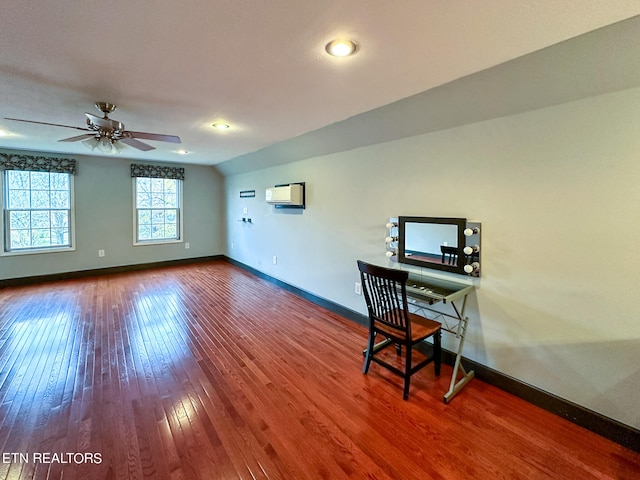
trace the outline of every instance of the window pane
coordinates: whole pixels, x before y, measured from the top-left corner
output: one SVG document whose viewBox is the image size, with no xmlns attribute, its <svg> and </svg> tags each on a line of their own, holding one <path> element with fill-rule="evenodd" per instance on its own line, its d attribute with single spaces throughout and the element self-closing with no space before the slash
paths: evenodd
<svg viewBox="0 0 640 480">
<path fill-rule="evenodd" d="M 68 244 L 68 229 L 64 228 L 56 228 L 51 230 L 51 245 L 62 246 Z"/>
<path fill-rule="evenodd" d="M 11 230 L 10 237 L 11 237 L 10 248 L 13 249 L 27 248 L 31 246 L 31 239 L 30 230 Z"/>
<path fill-rule="evenodd" d="M 30 211 L 12 211 L 10 213 L 9 220 L 10 224 L 9 229 L 26 229 L 30 228 Z"/>
<path fill-rule="evenodd" d="M 165 203 L 165 207 L 170 208 L 175 208 L 178 206 L 177 203 L 177 195 L 173 194 L 165 194 L 164 199 Z"/>
<path fill-rule="evenodd" d="M 8 209 L 28 209 L 31 207 L 30 202 L 30 192 L 27 190 L 9 190 L 8 195 L 9 196 Z"/>
<path fill-rule="evenodd" d="M 137 199 L 136 206 L 138 208 L 150 208 L 152 203 L 151 200 L 151 194 L 147 193 L 142 193 L 137 195 Z"/>
<path fill-rule="evenodd" d="M 165 222 L 168 223 L 176 223 L 177 217 L 177 210 L 165 210 Z"/>
<path fill-rule="evenodd" d="M 56 208 L 67 209 L 70 207 L 69 202 L 69 196 L 67 191 L 52 191 L 51 194 L 51 205 L 50 203 L 51 208 Z"/>
<path fill-rule="evenodd" d="M 36 191 L 31 191 L 31 209 L 42 209 L 50 207 L 50 194 L 48 190 L 44 191 Z"/>
<path fill-rule="evenodd" d="M 177 238 L 177 226 L 174 224 L 165 224 L 165 234 L 167 238 Z"/>
<path fill-rule="evenodd" d="M 31 223 L 33 228 L 50 228 L 50 211 L 39 212 L 41 211 L 32 211 L 31 216 Z"/>
<path fill-rule="evenodd" d="M 152 228 L 152 238 L 157 239 L 161 239 L 165 238 L 164 229 L 164 225 L 153 225 Z"/>
<path fill-rule="evenodd" d="M 163 179 L 156 178 L 152 178 L 151 181 L 151 191 L 155 193 L 156 192 L 160 192 L 160 193 L 164 191 L 164 183 Z"/>
<path fill-rule="evenodd" d="M 164 210 L 152 210 L 152 224 L 160 224 L 164 223 Z"/>
<path fill-rule="evenodd" d="M 24 171 L 7 171 L 8 179 L 8 189 L 29 189 L 30 183 L 30 172 Z"/>
<path fill-rule="evenodd" d="M 147 225 L 151 224 L 151 214 L 150 210 L 139 210 L 138 213 L 138 221 L 139 225 Z"/>
<path fill-rule="evenodd" d="M 161 193 L 153 193 L 152 196 L 152 205 L 150 205 L 154 208 L 161 208 L 165 207 L 165 202 L 164 195 Z"/>
<path fill-rule="evenodd" d="M 61 190 L 66 191 L 70 190 L 69 187 L 69 175 L 62 173 L 51 173 L 51 190 Z"/>
<path fill-rule="evenodd" d="M 50 229 L 31 229 L 31 246 L 36 247 L 45 247 L 50 246 Z"/>
<path fill-rule="evenodd" d="M 50 172 L 31 172 L 31 190 L 44 190 L 48 191 L 50 187 Z"/>
<path fill-rule="evenodd" d="M 172 179 L 165 179 L 164 183 L 164 187 L 165 193 L 172 194 L 176 194 L 177 192 L 177 182 L 179 181 Z"/>
<path fill-rule="evenodd" d="M 143 193 L 149 193 L 151 190 L 151 179 L 149 178 L 141 177 L 137 177 L 136 180 L 136 191 L 138 194 Z"/>
<path fill-rule="evenodd" d="M 139 234 L 138 237 L 139 240 L 147 240 L 151 239 L 151 225 L 140 225 L 138 229 Z"/>
<path fill-rule="evenodd" d="M 69 211 L 64 211 L 59 210 L 51 212 L 51 227 L 63 227 L 68 228 L 69 224 Z"/>
</svg>

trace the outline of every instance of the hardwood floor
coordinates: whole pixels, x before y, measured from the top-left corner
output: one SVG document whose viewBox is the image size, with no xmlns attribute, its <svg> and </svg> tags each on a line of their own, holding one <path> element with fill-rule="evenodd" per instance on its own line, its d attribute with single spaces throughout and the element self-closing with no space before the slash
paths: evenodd
<svg viewBox="0 0 640 480">
<path fill-rule="evenodd" d="M 413 377 L 409 401 L 402 401 L 401 379 L 374 364 L 366 376 L 361 373 L 366 329 L 222 261 L 199 264 L 0 290 L 0 478 L 9 479 L 316 479 L 628 479 L 640 477 L 640 455 L 475 379 L 447 406 L 441 401 L 452 369 L 445 365 L 438 379 L 429 366 Z"/>
</svg>

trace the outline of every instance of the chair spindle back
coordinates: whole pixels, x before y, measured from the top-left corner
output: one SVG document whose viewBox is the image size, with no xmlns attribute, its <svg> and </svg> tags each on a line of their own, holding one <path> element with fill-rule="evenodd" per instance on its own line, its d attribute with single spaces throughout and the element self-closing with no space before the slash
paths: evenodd
<svg viewBox="0 0 640 480">
<path fill-rule="evenodd" d="M 381 322 L 386 325 L 399 331 L 398 333 L 405 332 L 411 327 L 407 314 L 406 283 L 408 276 L 408 272 L 399 270 L 392 270 L 358 261 L 363 291 L 370 319 Z"/>
</svg>

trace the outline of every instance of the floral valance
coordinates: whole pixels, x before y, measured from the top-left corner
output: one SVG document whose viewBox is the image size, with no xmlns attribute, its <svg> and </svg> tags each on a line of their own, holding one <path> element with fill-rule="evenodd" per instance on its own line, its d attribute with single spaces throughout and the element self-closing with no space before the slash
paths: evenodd
<svg viewBox="0 0 640 480">
<path fill-rule="evenodd" d="M 169 179 L 184 180 L 184 176 L 185 168 L 149 165 L 131 164 L 131 177 L 138 177 L 161 178 Z"/>
<path fill-rule="evenodd" d="M 0 153 L 0 170 L 42 171 L 60 173 L 67 173 L 75 175 L 76 171 L 76 160 L 72 159 L 45 157 L 16 154 L 12 154 Z"/>
</svg>

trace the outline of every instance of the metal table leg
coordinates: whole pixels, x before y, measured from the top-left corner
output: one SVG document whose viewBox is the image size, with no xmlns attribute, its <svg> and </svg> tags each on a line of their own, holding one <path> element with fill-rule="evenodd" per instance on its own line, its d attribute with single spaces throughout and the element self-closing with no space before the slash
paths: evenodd
<svg viewBox="0 0 640 480">
<path fill-rule="evenodd" d="M 467 324 L 467 319 L 463 318 L 460 323 L 461 325 L 459 336 L 459 343 L 450 384 L 449 391 L 443 396 L 444 403 L 449 403 L 454 396 L 474 377 L 474 371 L 472 370 L 467 373 L 461 363 L 461 357 L 464 341 L 464 336 Z M 459 371 L 461 371 L 463 376 L 460 380 L 457 380 Z"/>
</svg>

